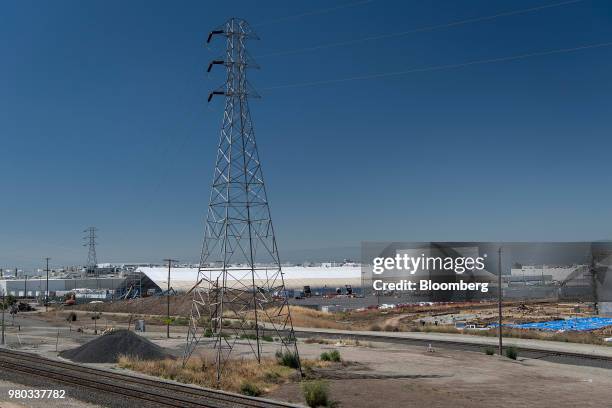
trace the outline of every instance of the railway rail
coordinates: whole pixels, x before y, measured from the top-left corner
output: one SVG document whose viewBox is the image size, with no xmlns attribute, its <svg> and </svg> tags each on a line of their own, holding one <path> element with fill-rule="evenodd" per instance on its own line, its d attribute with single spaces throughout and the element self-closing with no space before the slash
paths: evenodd
<svg viewBox="0 0 612 408">
<path fill-rule="evenodd" d="M 488 347 L 493 347 L 497 349 L 497 345 L 491 345 L 473 342 L 445 340 L 446 339 L 422 339 L 401 337 L 397 337 L 380 333 L 370 335 L 361 333 L 357 334 L 345 333 L 337 333 L 322 331 L 300 331 L 299 329 L 295 332 L 297 337 L 303 338 L 308 337 L 319 336 L 327 338 L 338 339 L 347 338 L 357 340 L 384 342 L 398 344 L 403 344 L 427 347 L 430 345 L 435 348 L 477 352 L 481 352 Z M 551 362 L 566 364 L 612 369 L 612 357 L 552 350 L 547 350 L 511 345 L 519 351 L 519 356 L 534 359 L 538 359 Z"/>
<path fill-rule="evenodd" d="M 253 408 L 275 408 L 298 407 L 298 405 L 235 394 L 218 390 L 207 389 L 155 380 L 121 373 L 114 373 L 109 371 L 46 358 L 38 355 L 10 350 L 0 349 L 0 368 L 9 371 L 28 376 L 38 377 L 47 382 L 65 384 L 77 387 L 83 387 L 103 393 L 111 393 L 134 402 L 140 402 L 150 406 L 161 407 L 194 408 L 236 408 L 240 407 Z"/>
</svg>

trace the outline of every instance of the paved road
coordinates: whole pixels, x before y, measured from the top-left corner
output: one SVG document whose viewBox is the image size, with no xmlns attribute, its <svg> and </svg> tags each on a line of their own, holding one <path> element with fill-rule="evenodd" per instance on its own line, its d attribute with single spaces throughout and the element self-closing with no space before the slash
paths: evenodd
<svg viewBox="0 0 612 408">
<path fill-rule="evenodd" d="M 446 333 L 404 332 L 383 332 L 361 331 L 353 331 L 330 329 L 304 328 L 295 327 L 296 332 L 305 333 L 322 333 L 347 336 L 366 336 L 374 338 L 379 337 L 383 340 L 388 338 L 403 339 L 411 339 L 427 341 L 439 341 L 456 342 L 470 344 L 476 344 L 484 346 L 497 346 L 499 340 L 495 337 L 488 337 L 471 335 Z M 548 351 L 552 351 L 581 354 L 593 356 L 599 356 L 612 358 L 612 347 L 595 345 L 527 339 L 507 338 L 503 339 L 504 346 L 510 346 Z"/>
</svg>

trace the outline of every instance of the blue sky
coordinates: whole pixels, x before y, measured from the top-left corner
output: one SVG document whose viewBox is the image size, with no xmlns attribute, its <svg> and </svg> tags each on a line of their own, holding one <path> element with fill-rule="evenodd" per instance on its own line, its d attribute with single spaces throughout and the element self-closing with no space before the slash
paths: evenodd
<svg viewBox="0 0 612 408">
<path fill-rule="evenodd" d="M 76 1 L 2 2 L 0 16 L 0 137 L 1 143 L 0 266 L 37 266 L 49 255 L 55 264 L 85 263 L 87 254 L 80 241 L 82 229 L 92 224 L 99 228 L 99 261 L 156 261 L 169 256 L 185 260 L 198 260 L 222 110 L 221 98 L 207 105 L 207 92 L 224 82 L 221 70 L 205 75 L 207 61 L 221 54 L 221 41 L 208 51 L 203 45 L 208 31 L 234 15 L 249 19 L 262 39 L 249 44 L 262 69 L 250 72 L 250 80 L 264 97 L 251 105 L 281 256 L 301 250 L 358 246 L 361 240 L 509 240 L 598 240 L 612 237 L 611 147 L 612 46 L 500 62 L 301 87 L 297 84 L 447 65 L 612 42 L 612 5 L 604 0 L 582 1 L 498 18 L 354 44 L 273 56 L 269 54 L 403 31 L 557 3 L 552 1 L 393 1 L 340 2 Z"/>
</svg>

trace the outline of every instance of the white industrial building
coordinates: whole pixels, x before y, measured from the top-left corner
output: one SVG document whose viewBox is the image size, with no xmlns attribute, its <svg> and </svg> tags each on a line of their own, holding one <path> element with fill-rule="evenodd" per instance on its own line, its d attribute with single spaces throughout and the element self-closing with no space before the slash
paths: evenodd
<svg viewBox="0 0 612 408">
<path fill-rule="evenodd" d="M 47 282 L 46 277 L 39 277 L 24 279 L 0 279 L 0 294 L 10 295 L 20 298 L 37 298 L 44 297 L 48 288 L 48 294 L 51 298 L 64 296 L 69 293 L 74 293 L 77 300 L 81 298 L 107 300 L 113 298 L 136 297 L 140 296 L 160 294 L 163 290 L 144 274 L 132 272 L 113 275 L 104 275 L 97 277 L 76 277 L 72 276 L 56 277 L 50 277 Z"/>
<path fill-rule="evenodd" d="M 97 279 L 95 278 L 72 279 L 62 278 L 50 278 L 48 281 L 48 288 L 50 296 L 62 296 L 69 292 L 73 292 L 77 290 L 104 291 L 114 291 L 125 282 L 125 278 L 119 277 L 101 277 Z M 34 278 L 30 279 L 10 279 L 0 280 L 0 293 L 17 297 L 37 297 L 44 296 L 47 286 L 47 280 L 44 278 Z"/>
<path fill-rule="evenodd" d="M 346 285 L 359 286 L 361 282 L 361 266 L 358 264 L 347 264 L 339 266 L 328 264 L 324 264 L 316 266 L 283 266 L 282 269 L 286 289 L 301 289 L 307 285 L 314 287 L 328 287 L 332 288 L 339 287 Z M 198 279 L 198 267 L 173 267 L 171 270 L 171 286 L 176 290 L 188 290 L 194 286 Z M 168 270 L 167 266 L 156 266 L 154 267 L 139 267 L 135 272 L 142 272 L 162 288 L 167 288 Z"/>
</svg>

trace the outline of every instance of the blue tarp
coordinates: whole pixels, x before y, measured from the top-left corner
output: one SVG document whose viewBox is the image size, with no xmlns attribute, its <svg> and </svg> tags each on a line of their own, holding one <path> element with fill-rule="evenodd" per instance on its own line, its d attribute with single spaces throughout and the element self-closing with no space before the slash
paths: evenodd
<svg viewBox="0 0 612 408">
<path fill-rule="evenodd" d="M 534 329 L 552 331 L 587 331 L 594 330 L 609 326 L 612 326 L 612 318 L 594 317 L 587 317 L 585 318 L 574 318 L 563 320 L 556 320 L 550 321 L 519 324 L 504 324 L 504 326 L 525 329 Z M 489 327 L 498 327 L 496 323 L 489 325 Z"/>
</svg>

